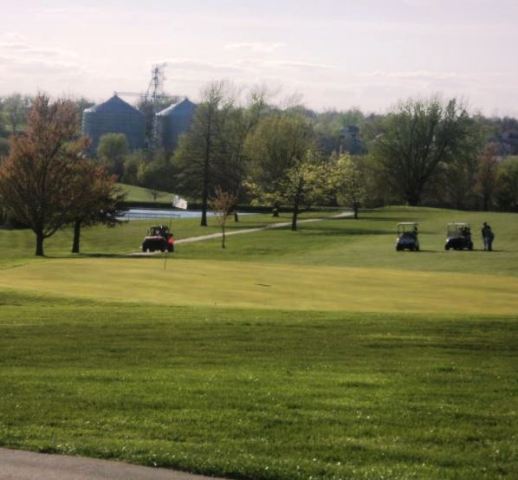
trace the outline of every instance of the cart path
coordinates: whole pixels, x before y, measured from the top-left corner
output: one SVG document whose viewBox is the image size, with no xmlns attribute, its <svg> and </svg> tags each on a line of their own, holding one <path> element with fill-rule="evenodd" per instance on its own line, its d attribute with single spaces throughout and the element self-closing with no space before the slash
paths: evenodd
<svg viewBox="0 0 518 480">
<path fill-rule="evenodd" d="M 0 448 L 0 480 L 219 480 L 215 478 L 190 474 L 162 468 L 155 468 L 126 464 L 121 462 L 86 458 L 29 452 Z"/>
<path fill-rule="evenodd" d="M 226 236 L 253 233 L 274 229 L 289 227 L 291 226 L 291 221 L 285 222 L 275 223 L 262 227 L 258 227 L 227 232 L 226 231 Z M 182 244 L 193 243 L 208 240 L 221 238 L 223 233 L 214 233 L 207 235 L 192 237 L 176 240 L 174 244 Z M 342 212 L 342 213 L 328 217 L 324 217 L 300 220 L 296 224 L 301 224 L 317 222 L 330 219 L 348 218 L 353 216 L 353 212 Z"/>
<path fill-rule="evenodd" d="M 236 235 L 255 233 L 268 230 L 289 227 L 291 226 L 291 221 L 275 223 L 263 227 L 259 227 L 228 231 L 225 233 L 226 237 Z M 222 237 L 222 232 L 186 238 L 175 240 L 175 245 L 187 244 L 205 241 L 214 239 L 218 239 Z M 296 223 L 300 224 L 318 222 L 325 220 L 334 219 L 349 218 L 353 217 L 353 212 L 346 211 L 329 217 L 322 217 L 310 219 L 300 220 Z M 158 251 L 152 252 L 146 252 L 138 251 L 128 254 L 133 257 L 145 257 L 150 256 L 163 255 L 163 252 Z"/>
</svg>

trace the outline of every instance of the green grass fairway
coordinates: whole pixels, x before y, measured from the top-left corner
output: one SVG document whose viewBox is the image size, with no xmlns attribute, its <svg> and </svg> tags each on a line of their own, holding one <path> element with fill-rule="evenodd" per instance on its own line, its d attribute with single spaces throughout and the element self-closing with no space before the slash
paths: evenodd
<svg viewBox="0 0 518 480">
<path fill-rule="evenodd" d="M 0 231 L 0 446 L 101 457 L 248 480 L 336 479 L 518 479 L 518 215 L 470 213 L 430 209 L 388 208 L 365 213 L 362 219 L 331 219 L 301 225 L 299 233 L 283 229 L 229 237 L 226 251 L 217 240 L 183 245 L 169 259 L 133 257 L 150 222 L 130 222 L 114 229 L 95 227 L 84 231 L 82 256 L 70 255 L 71 231 L 63 231 L 47 242 L 47 259 L 32 258 L 33 237 L 25 231 Z M 475 229 L 475 248 L 480 248 L 479 225 L 487 220 L 496 232 L 495 252 L 444 252 L 444 225 L 450 221 L 470 221 Z M 397 221 L 420 221 L 422 253 L 394 252 L 394 228 Z M 201 229 L 195 219 L 172 222 L 177 239 L 215 232 L 218 226 Z M 277 220 L 256 214 L 230 224 L 230 230 L 265 225 Z"/>
<path fill-rule="evenodd" d="M 158 193 L 156 200 L 153 196 L 150 189 L 145 188 L 132 185 L 122 184 L 118 184 L 122 191 L 126 193 L 126 201 L 137 202 L 150 202 L 167 203 L 171 203 L 173 194 L 168 192 L 158 191 Z"/>
<path fill-rule="evenodd" d="M 251 262 L 222 262 L 206 260 L 151 259 L 71 259 L 32 263 L 5 270 L 0 278 L 0 288 L 43 294 L 136 303 L 148 303 L 175 306 L 206 306 L 292 310 L 332 310 L 378 312 L 454 313 L 508 315 L 518 312 L 518 277 L 436 272 L 420 272 L 388 269 L 323 267 Z"/>
</svg>

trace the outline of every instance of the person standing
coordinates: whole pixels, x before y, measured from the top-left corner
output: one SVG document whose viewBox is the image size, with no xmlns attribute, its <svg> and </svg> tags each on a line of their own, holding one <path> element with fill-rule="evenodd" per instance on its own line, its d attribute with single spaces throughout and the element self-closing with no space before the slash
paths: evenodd
<svg viewBox="0 0 518 480">
<path fill-rule="evenodd" d="M 487 251 L 492 251 L 492 245 L 494 238 L 494 234 L 490 226 L 485 221 L 483 224 L 482 230 L 482 234 L 484 246 L 484 250 Z"/>
</svg>

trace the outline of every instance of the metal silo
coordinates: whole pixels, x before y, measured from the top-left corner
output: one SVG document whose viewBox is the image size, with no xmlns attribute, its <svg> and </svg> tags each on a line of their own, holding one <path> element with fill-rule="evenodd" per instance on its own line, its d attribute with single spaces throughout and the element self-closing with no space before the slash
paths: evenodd
<svg viewBox="0 0 518 480">
<path fill-rule="evenodd" d="M 82 128 L 83 134 L 91 139 L 90 151 L 95 151 L 102 135 L 109 133 L 121 133 L 125 135 L 130 149 L 134 150 L 144 148 L 145 144 L 145 123 L 143 114 L 133 107 L 121 99 L 116 94 L 107 101 L 103 103 L 84 110 L 83 115 Z"/>
<path fill-rule="evenodd" d="M 184 100 L 172 105 L 156 114 L 158 138 L 161 146 L 166 150 L 171 151 L 175 149 L 178 143 L 178 138 L 189 129 L 197 106 L 186 98 Z"/>
</svg>

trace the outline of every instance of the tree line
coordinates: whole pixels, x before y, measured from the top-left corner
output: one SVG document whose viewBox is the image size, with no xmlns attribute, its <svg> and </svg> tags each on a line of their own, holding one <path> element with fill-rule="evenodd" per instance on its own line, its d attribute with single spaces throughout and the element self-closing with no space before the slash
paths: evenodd
<svg viewBox="0 0 518 480">
<path fill-rule="evenodd" d="M 30 109 L 25 119 L 25 129 L 20 132 L 16 130 L 10 135 L 8 154 L 0 160 L 0 211 L 34 231 L 36 244 L 35 255 L 44 256 L 44 241 L 66 225 L 74 225 L 72 253 L 80 253 L 80 227 L 97 223 L 112 225 L 117 222 L 118 209 L 123 196 L 116 185 L 116 178 L 97 162 L 85 157 L 84 153 L 88 145 L 88 139 L 77 135 L 78 109 L 72 101 L 60 99 L 52 103 L 46 95 L 39 95 L 32 100 Z"/>
<path fill-rule="evenodd" d="M 99 214 L 116 208 L 115 180 L 146 187 L 151 191 L 163 190 L 176 193 L 202 205 L 201 225 L 207 225 L 207 212 L 219 194 L 236 202 L 271 206 L 273 212 L 288 207 L 292 213 L 292 229 L 296 230 L 299 211 L 312 205 L 347 206 L 358 216 L 359 208 L 401 203 L 471 209 L 518 210 L 518 156 L 518 122 L 513 119 L 490 119 L 471 113 L 456 99 L 444 101 L 437 97 L 404 100 L 385 115 L 366 115 L 359 110 L 317 113 L 297 104 L 280 107 L 274 104 L 267 88 L 256 88 L 247 92 L 239 91 L 224 82 L 213 82 L 204 90 L 190 129 L 182 136 L 174 152 L 153 150 L 130 152 L 124 134 L 107 134 L 101 139 L 94 159 L 84 158 L 85 140 L 80 137 L 79 110 L 89 103 L 85 100 L 59 100 L 53 104 L 43 95 L 31 100 L 17 98 L 30 113 L 16 117 L 9 125 L 5 99 L 2 103 L 2 132 L 10 131 L 10 139 L 0 167 L 0 196 L 16 217 L 34 229 L 42 253 L 42 240 L 67 223 L 74 223 L 79 231 L 82 224 L 104 221 L 114 216 Z M 45 212 L 44 219 L 29 219 L 26 212 L 40 212 L 41 205 L 22 206 L 22 197 L 48 205 L 48 198 L 34 195 L 41 187 L 47 196 L 54 190 L 62 192 L 54 216 Z M 100 208 L 100 204 L 85 202 L 94 194 L 78 195 L 90 187 L 76 183 L 80 177 L 91 186 L 101 177 L 109 194 L 104 199 L 111 208 Z M 29 157 L 41 168 L 40 178 L 24 178 L 20 170 Z M 70 173 L 64 185 L 56 181 L 45 184 L 53 170 Z M 74 212 L 82 204 L 83 215 Z M 53 125 L 52 133 L 44 125 Z M 89 176 L 81 168 L 93 173 Z"/>
<path fill-rule="evenodd" d="M 514 118 L 490 119 L 469 112 L 465 106 L 455 99 L 444 101 L 437 97 L 419 100 L 411 99 L 401 102 L 385 115 L 366 115 L 359 110 L 316 113 L 299 104 L 281 108 L 272 104 L 266 89 L 255 89 L 244 95 L 223 82 L 215 82 L 206 87 L 190 130 L 181 138 L 176 152 L 129 152 L 124 135 L 109 134 L 102 138 L 97 153 L 97 158 L 124 182 L 145 187 L 152 193 L 159 190 L 173 191 L 201 204 L 204 212 L 217 187 L 229 192 L 241 203 L 255 203 L 279 208 L 283 205 L 295 210 L 316 203 L 327 205 L 368 206 L 400 203 L 470 209 L 517 210 L 518 206 L 517 190 L 518 122 Z"/>
</svg>

